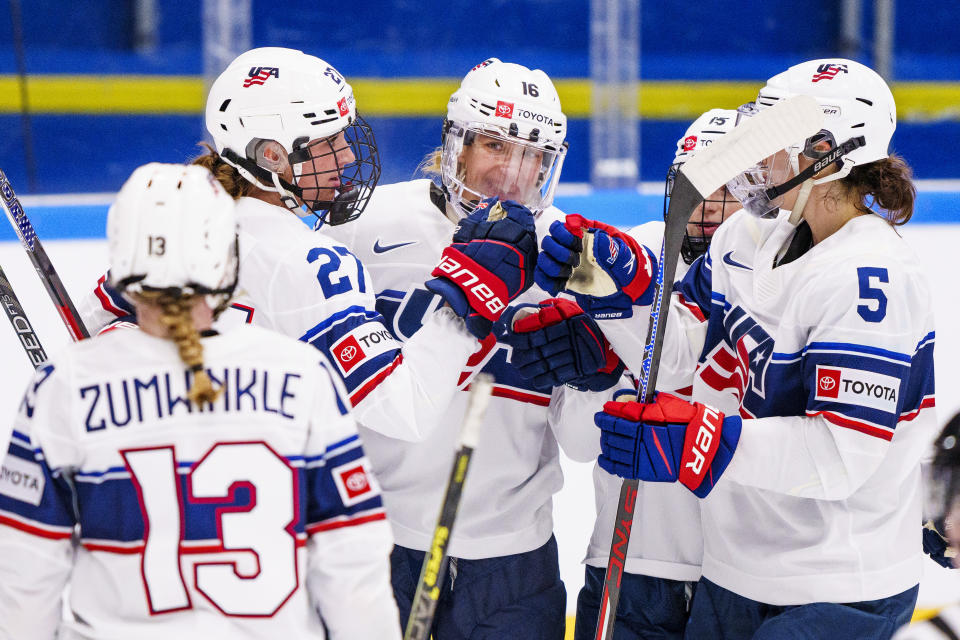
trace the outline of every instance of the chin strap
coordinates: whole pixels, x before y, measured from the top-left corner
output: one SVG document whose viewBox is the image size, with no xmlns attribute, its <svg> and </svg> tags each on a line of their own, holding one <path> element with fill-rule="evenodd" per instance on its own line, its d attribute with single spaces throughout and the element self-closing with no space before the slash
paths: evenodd
<svg viewBox="0 0 960 640">
<path fill-rule="evenodd" d="M 220 155 L 230 163 L 248 173 L 254 180 L 258 187 L 268 191 L 276 192 L 285 206 L 298 217 L 303 217 L 303 212 L 300 206 L 300 200 L 302 200 L 302 189 L 282 179 L 279 175 L 264 168 L 247 158 L 241 157 L 231 149 L 225 148 Z"/>
<path fill-rule="evenodd" d="M 803 210 L 807 202 L 809 196 L 815 183 L 814 179 L 810 178 L 804 181 L 798 193 L 796 201 L 788 219 L 789 223 L 795 226 L 799 224 L 802 218 Z"/>
<path fill-rule="evenodd" d="M 304 217 L 304 213 L 300 206 L 297 196 L 292 190 L 302 191 L 297 187 L 293 186 L 281 178 L 276 173 L 270 172 L 272 183 L 283 204 L 292 212 L 300 217 Z"/>
</svg>

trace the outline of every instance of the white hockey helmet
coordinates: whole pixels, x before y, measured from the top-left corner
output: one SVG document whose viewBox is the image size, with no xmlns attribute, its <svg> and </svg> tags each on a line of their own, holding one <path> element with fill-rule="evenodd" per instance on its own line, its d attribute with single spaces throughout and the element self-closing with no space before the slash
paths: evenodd
<svg viewBox="0 0 960 640">
<path fill-rule="evenodd" d="M 213 307 L 225 306 L 237 283 L 238 269 L 237 229 L 234 200 L 205 167 L 193 165 L 150 163 L 135 170 L 122 187 L 108 213 L 107 230 L 110 259 L 110 284 L 125 293 L 162 291 L 177 295 L 218 295 Z"/>
<path fill-rule="evenodd" d="M 770 78 L 758 94 L 757 105 L 761 110 L 794 95 L 806 95 L 815 98 L 822 108 L 825 116 L 824 128 L 818 133 L 787 148 L 787 156 L 780 166 L 764 163 L 733 180 L 728 186 L 750 212 L 763 216 L 776 209 L 782 201 L 782 195 L 797 185 L 811 179 L 809 187 L 846 177 L 855 166 L 860 166 L 888 157 L 891 139 L 896 127 L 896 107 L 892 93 L 883 78 L 873 70 L 855 61 L 844 59 L 819 59 L 798 64 Z M 800 153 L 817 162 L 807 170 L 809 175 L 800 175 L 798 159 Z M 839 171 L 821 178 L 812 177 L 830 164 L 836 164 Z M 815 151 L 814 146 L 825 139 L 830 145 L 830 151 Z M 784 183 L 792 169 L 794 178 Z"/>
<path fill-rule="evenodd" d="M 739 122 L 743 114 L 753 108 L 751 103 L 738 110 L 718 109 L 711 109 L 700 115 L 687 129 L 683 136 L 678 140 L 673 164 L 669 167 L 665 183 L 664 214 L 665 220 L 677 172 L 685 162 L 733 129 Z M 706 253 L 716 227 L 720 223 L 707 223 L 705 203 L 691 214 L 690 223 L 701 226 L 698 236 L 685 231 L 681 249 L 681 257 L 689 265 L 698 257 Z M 727 217 L 725 199 L 721 204 L 721 221 Z M 739 208 L 739 203 L 732 203 L 730 213 Z"/>
<path fill-rule="evenodd" d="M 233 60 L 212 85 L 206 102 L 205 123 L 220 156 L 246 179 L 261 189 L 278 193 L 286 206 L 302 216 L 301 203 L 320 218 L 328 215 L 328 223 L 337 224 L 351 220 L 362 212 L 380 176 L 380 159 L 372 130 L 358 114 L 351 86 L 336 69 L 321 59 L 293 49 L 267 47 L 249 50 Z M 273 140 L 283 147 L 293 171 L 293 183 L 284 180 L 262 156 L 263 145 Z M 332 171 L 340 177 L 334 197 L 314 199 L 304 196 L 306 178 L 323 176 L 323 184 L 329 184 Z M 342 131 L 355 161 L 341 164 L 343 148 L 334 149 L 334 140 Z M 323 163 L 323 170 L 315 167 L 319 159 L 310 148 L 311 143 L 327 145 L 325 156 L 337 161 Z M 331 189 L 321 188 L 321 192 L 334 193 Z"/>
<path fill-rule="evenodd" d="M 441 162 L 441 179 L 448 199 L 458 214 L 467 216 L 481 198 L 493 197 L 514 200 L 538 214 L 551 205 L 567 148 L 565 140 L 567 125 L 555 87 L 544 71 L 489 58 L 472 68 L 448 102 L 447 117 L 444 123 Z M 464 151 L 479 141 L 485 142 L 486 160 L 477 160 Z"/>
</svg>

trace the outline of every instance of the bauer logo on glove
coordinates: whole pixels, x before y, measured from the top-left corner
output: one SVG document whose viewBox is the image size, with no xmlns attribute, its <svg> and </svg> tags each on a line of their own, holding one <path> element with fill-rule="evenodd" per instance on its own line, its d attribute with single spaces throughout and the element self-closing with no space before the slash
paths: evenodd
<svg viewBox="0 0 960 640">
<path fill-rule="evenodd" d="M 508 303 L 529 289 L 533 282 L 533 273 L 537 257 L 538 245 L 533 215 L 527 208 L 515 202 L 490 199 L 480 202 L 486 206 L 480 207 L 461 221 L 454 234 L 452 243 L 444 249 L 439 265 L 431 273 L 436 277 L 426 282 L 427 289 L 441 296 L 464 321 L 471 333 L 481 339 L 490 334 L 493 323 L 498 319 Z"/>
<path fill-rule="evenodd" d="M 595 422 L 601 430 L 601 454 L 597 462 L 601 468 L 620 477 L 658 482 L 680 482 L 700 498 L 708 495 L 732 459 L 740 436 L 742 422 L 738 416 L 725 417 L 723 413 L 701 403 L 692 403 L 667 393 L 658 393 L 653 403 L 607 401 L 602 412 L 595 414 Z"/>
</svg>

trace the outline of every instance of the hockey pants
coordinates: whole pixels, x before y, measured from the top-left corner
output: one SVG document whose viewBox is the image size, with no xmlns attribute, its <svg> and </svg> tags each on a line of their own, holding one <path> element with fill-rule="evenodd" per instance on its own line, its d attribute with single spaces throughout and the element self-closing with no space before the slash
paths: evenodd
<svg viewBox="0 0 960 640">
<path fill-rule="evenodd" d="M 566 591 L 560 577 L 556 540 L 552 537 L 545 545 L 529 552 L 493 558 L 473 560 L 451 558 L 442 585 L 432 629 L 433 640 L 506 640 L 515 638 L 526 640 L 564 640 L 565 627 Z M 398 604 L 402 623 L 406 625 L 425 553 L 396 545 L 391 555 L 393 589 Z"/>
<path fill-rule="evenodd" d="M 911 620 L 919 589 L 918 585 L 894 596 L 877 600 L 848 603 L 814 603 L 802 605 L 780 606 L 766 604 L 742 597 L 701 577 L 694 597 L 690 618 L 686 630 L 685 640 L 702 640 L 707 638 L 721 640 L 888 640 L 898 628 Z"/>
<path fill-rule="evenodd" d="M 621 589 L 613 640 L 682 640 L 688 614 L 687 586 L 691 583 L 636 574 L 624 573 L 621 583 Z M 603 588 L 605 569 L 591 566 L 585 566 L 585 584 L 578 597 L 574 640 L 594 640 Z"/>
</svg>

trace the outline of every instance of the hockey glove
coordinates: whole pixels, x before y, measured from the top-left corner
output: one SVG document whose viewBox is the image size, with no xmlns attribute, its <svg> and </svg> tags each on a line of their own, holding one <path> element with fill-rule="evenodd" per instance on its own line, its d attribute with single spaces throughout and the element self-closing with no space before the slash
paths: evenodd
<svg viewBox="0 0 960 640">
<path fill-rule="evenodd" d="M 552 293 L 563 289 L 573 294 L 582 308 L 595 318 L 609 319 L 631 317 L 634 304 L 649 304 L 652 294 L 652 284 L 656 263 L 654 257 L 634 239 L 611 226 L 572 214 L 563 223 L 556 221 L 550 226 L 550 235 L 544 238 L 535 276 L 538 285 Z"/>
<path fill-rule="evenodd" d="M 491 333 L 493 323 L 498 319 L 509 303 L 532 286 L 538 245 L 533 215 L 527 208 L 513 201 L 500 202 L 494 198 L 481 201 L 474 212 L 460 222 L 454 234 L 452 243 L 442 253 L 440 262 L 430 275 L 437 276 L 426 282 L 426 288 L 442 297 L 465 322 L 469 331 L 481 340 Z"/>
<path fill-rule="evenodd" d="M 498 323 L 496 332 L 498 340 L 512 347 L 512 363 L 524 379 L 531 380 L 536 387 L 545 388 L 567 384 L 581 391 L 603 391 L 617 384 L 625 367 L 613 351 L 597 325 L 574 301 L 563 299 L 547 299 L 536 305 L 519 305 L 508 308 Z M 534 309 L 533 313 L 515 321 L 516 314 L 522 309 Z"/>
<path fill-rule="evenodd" d="M 610 473 L 626 478 L 658 482 L 680 482 L 701 498 L 708 495 L 732 459 L 740 434 L 742 423 L 738 415 L 729 417 L 701 403 L 691 403 L 667 393 L 659 393 L 653 403 L 647 405 L 637 402 L 606 402 L 603 412 L 595 414 L 595 422 L 601 430 L 601 454 L 598 460 L 599 466 Z"/>
<path fill-rule="evenodd" d="M 956 568 L 953 563 L 956 553 L 956 549 L 950 547 L 948 541 L 940 532 L 935 525 L 933 521 L 929 521 L 923 526 L 922 533 L 922 538 L 923 550 L 933 561 L 942 566 L 951 569 Z"/>
</svg>

